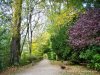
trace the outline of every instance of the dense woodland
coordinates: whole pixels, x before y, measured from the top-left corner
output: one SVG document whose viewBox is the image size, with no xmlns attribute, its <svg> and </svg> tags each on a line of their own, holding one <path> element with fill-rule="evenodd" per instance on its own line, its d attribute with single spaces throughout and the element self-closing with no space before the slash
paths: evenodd
<svg viewBox="0 0 100 75">
<path fill-rule="evenodd" d="M 79 64 L 83 63 L 88 67 L 96 70 L 100 70 L 100 0 L 0 0 L 0 71 L 7 69 L 7 67 L 25 65 L 30 63 L 34 61 L 38 61 L 44 58 L 45 57 L 51 60 L 69 61 L 75 64 Z"/>
</svg>

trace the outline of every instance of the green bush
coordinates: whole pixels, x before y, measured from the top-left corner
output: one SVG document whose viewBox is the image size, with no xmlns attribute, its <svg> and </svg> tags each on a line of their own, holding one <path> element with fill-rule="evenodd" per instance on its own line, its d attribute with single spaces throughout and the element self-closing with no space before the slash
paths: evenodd
<svg viewBox="0 0 100 75">
<path fill-rule="evenodd" d="M 21 54 L 20 65 L 24 66 L 22 65 L 27 65 L 27 64 L 41 60 L 43 58 L 42 55 L 41 55 L 37 52 L 33 53 L 35 54 L 30 55 L 28 51 L 23 51 L 22 56 Z"/>
<path fill-rule="evenodd" d="M 51 60 L 56 60 L 56 53 L 52 52 L 48 52 L 47 55 L 48 55 L 48 59 Z"/>
<path fill-rule="evenodd" d="M 94 67 L 95 67 L 96 70 L 100 70 L 100 63 L 95 63 Z"/>
<path fill-rule="evenodd" d="M 61 56 L 65 59 L 63 60 L 69 60 L 71 55 L 72 50 L 70 46 L 66 46 L 66 48 L 63 53 L 63 56 Z"/>
<path fill-rule="evenodd" d="M 86 51 L 80 52 L 80 56 L 79 54 L 80 59 L 86 60 L 84 61 L 88 63 L 89 63 L 91 59 L 92 59 L 94 54 L 96 54 L 96 52 L 92 50 L 88 49 Z"/>
<path fill-rule="evenodd" d="M 91 68 L 93 68 L 97 70 L 100 70 L 100 54 L 95 54 L 91 60 L 90 67 Z"/>
<path fill-rule="evenodd" d="M 94 63 L 95 62 L 96 62 L 100 63 L 100 54 L 97 54 L 93 56 Z"/>
<path fill-rule="evenodd" d="M 87 67 L 94 68 L 92 69 L 100 70 L 100 46 L 93 45 L 89 46 L 88 48 L 86 48 L 82 51 L 80 51 L 80 56 L 79 54 L 80 59 L 82 59 L 86 61 L 87 65 Z"/>
<path fill-rule="evenodd" d="M 75 64 L 79 64 L 80 61 L 79 54 L 78 52 L 73 52 L 70 58 L 70 61 L 74 63 Z"/>
<path fill-rule="evenodd" d="M 66 52 L 66 56 L 67 55 L 69 54 L 69 56 L 66 57 L 69 57 L 69 61 L 70 61 L 75 64 L 78 64 L 83 63 L 87 64 L 87 67 L 97 70 L 100 70 L 100 46 L 94 45 L 90 45 L 92 46 L 89 46 L 79 51 L 78 49 L 78 51 L 72 50 L 69 51 L 68 54 Z"/>
</svg>

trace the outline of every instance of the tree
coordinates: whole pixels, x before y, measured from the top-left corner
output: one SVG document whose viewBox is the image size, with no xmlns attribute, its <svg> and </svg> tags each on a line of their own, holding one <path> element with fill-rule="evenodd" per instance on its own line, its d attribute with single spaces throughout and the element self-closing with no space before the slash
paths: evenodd
<svg viewBox="0 0 100 75">
<path fill-rule="evenodd" d="M 50 17 L 50 21 L 51 19 L 53 22 L 51 24 L 50 28 L 47 28 L 50 30 L 48 31 L 51 35 L 50 39 L 51 45 L 51 50 L 56 53 L 56 54 L 60 60 L 66 60 L 68 55 L 69 54 L 71 49 L 68 43 L 68 36 L 69 38 L 68 31 L 69 29 L 74 23 L 77 18 L 77 13 L 79 12 L 72 7 L 68 8 L 66 10 L 62 9 L 60 12 L 60 14 L 56 13 L 53 15 L 51 13 Z M 53 20 L 52 19 L 53 17 Z"/>
<path fill-rule="evenodd" d="M 12 24 L 12 29 L 11 27 L 12 35 L 11 48 L 11 65 L 14 65 L 19 64 L 19 60 L 21 55 L 20 50 L 20 34 L 21 20 L 21 16 L 22 4 L 22 0 L 13 0 L 13 6 L 12 4 L 13 9 L 12 7 L 13 11 Z"/>
</svg>

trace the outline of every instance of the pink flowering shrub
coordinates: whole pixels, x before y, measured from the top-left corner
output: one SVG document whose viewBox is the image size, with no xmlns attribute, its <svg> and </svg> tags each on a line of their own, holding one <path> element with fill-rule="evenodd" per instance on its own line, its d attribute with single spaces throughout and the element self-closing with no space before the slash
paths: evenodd
<svg viewBox="0 0 100 75">
<path fill-rule="evenodd" d="M 80 17 L 78 21 L 77 21 L 73 27 L 71 27 L 71 29 L 69 31 L 69 39 L 70 45 L 74 48 L 81 48 L 85 47 L 89 45 L 95 44 L 100 45 L 100 9 L 90 9 L 92 10 L 88 10 L 85 14 L 80 15 Z"/>
</svg>

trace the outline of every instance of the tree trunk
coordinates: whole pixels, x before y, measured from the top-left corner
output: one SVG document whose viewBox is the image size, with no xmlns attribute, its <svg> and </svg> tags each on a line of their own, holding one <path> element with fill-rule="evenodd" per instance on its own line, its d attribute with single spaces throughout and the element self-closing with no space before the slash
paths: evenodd
<svg viewBox="0 0 100 75">
<path fill-rule="evenodd" d="M 12 30 L 11 28 L 12 33 L 12 37 L 11 46 L 11 65 L 18 65 L 19 64 L 19 60 L 21 55 L 20 50 L 20 36 L 21 38 L 20 34 L 21 20 L 21 16 L 22 4 L 22 0 L 13 0 L 13 6 L 12 4 L 13 9 L 12 7 L 13 11 L 12 22 L 12 28 L 11 26 Z"/>
</svg>

